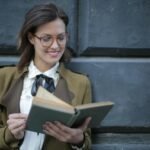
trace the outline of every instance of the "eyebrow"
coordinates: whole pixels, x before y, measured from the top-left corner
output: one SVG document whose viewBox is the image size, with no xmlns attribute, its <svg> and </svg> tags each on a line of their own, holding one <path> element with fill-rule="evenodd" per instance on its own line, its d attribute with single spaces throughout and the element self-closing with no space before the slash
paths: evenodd
<svg viewBox="0 0 150 150">
<path fill-rule="evenodd" d="M 47 34 L 40 35 L 43 37 L 44 36 L 58 36 L 66 33 L 67 32 L 63 32 L 55 35 Z"/>
</svg>

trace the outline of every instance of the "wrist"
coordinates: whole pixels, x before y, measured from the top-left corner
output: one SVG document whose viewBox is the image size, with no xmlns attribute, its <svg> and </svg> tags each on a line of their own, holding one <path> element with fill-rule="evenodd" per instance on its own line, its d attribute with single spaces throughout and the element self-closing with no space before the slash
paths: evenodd
<svg viewBox="0 0 150 150">
<path fill-rule="evenodd" d="M 20 140 L 24 138 L 24 136 L 25 132 L 23 131 L 13 136 L 18 140 Z"/>
<path fill-rule="evenodd" d="M 85 135 L 83 133 L 83 140 L 79 143 L 75 144 L 71 144 L 72 149 L 75 150 L 82 150 L 85 146 Z"/>
<path fill-rule="evenodd" d="M 74 150 L 83 150 L 85 147 L 85 143 L 81 144 L 83 145 L 71 145 L 71 148 Z"/>
</svg>

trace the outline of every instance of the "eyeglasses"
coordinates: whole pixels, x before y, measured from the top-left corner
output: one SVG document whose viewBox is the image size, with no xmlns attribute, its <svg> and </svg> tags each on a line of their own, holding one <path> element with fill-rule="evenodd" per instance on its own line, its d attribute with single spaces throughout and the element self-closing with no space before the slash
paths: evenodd
<svg viewBox="0 0 150 150">
<path fill-rule="evenodd" d="M 63 33 L 61 33 L 57 35 L 48 35 L 48 34 L 41 37 L 40 37 L 35 34 L 33 35 L 38 39 L 39 39 L 42 45 L 42 46 L 46 47 L 50 47 L 56 39 L 58 45 L 61 46 L 65 45 L 67 40 L 67 33 L 65 32 Z"/>
</svg>

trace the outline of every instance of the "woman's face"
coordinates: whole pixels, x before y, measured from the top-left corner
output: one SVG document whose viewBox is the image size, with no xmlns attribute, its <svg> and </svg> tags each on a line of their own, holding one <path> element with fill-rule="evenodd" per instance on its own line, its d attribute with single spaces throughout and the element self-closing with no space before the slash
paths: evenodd
<svg viewBox="0 0 150 150">
<path fill-rule="evenodd" d="M 60 59 L 62 56 L 65 50 L 67 39 L 66 27 L 64 23 L 61 19 L 57 19 L 53 21 L 45 24 L 38 27 L 36 32 L 34 35 L 30 34 L 29 35 L 29 39 L 31 43 L 34 46 L 35 52 L 34 62 L 38 69 L 42 71 L 46 71 L 47 70 L 54 66 Z"/>
</svg>

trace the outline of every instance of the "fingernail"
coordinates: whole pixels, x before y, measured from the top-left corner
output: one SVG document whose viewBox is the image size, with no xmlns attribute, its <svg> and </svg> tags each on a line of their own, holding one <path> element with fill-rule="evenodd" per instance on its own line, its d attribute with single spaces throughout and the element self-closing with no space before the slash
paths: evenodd
<svg viewBox="0 0 150 150">
<path fill-rule="evenodd" d="M 54 121 L 55 124 L 61 124 L 57 121 Z"/>
</svg>

